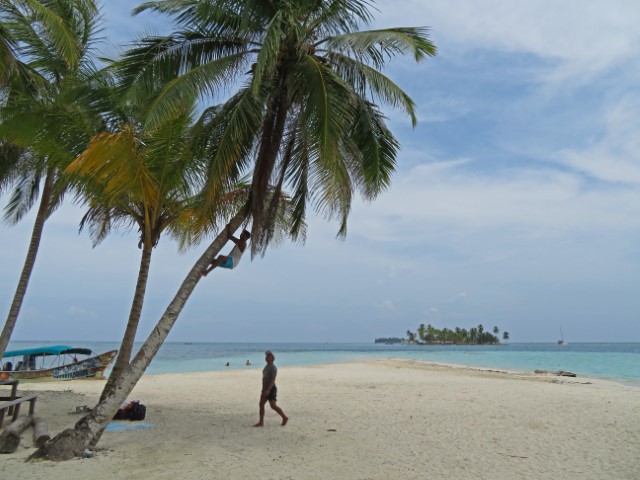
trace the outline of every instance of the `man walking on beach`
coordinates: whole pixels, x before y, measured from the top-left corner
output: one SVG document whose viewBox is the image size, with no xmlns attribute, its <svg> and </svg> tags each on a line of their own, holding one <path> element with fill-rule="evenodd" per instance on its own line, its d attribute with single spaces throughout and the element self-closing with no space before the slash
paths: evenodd
<svg viewBox="0 0 640 480">
<path fill-rule="evenodd" d="M 256 427 L 261 427 L 264 425 L 265 405 L 268 400 L 271 408 L 279 414 L 282 419 L 282 426 L 286 425 L 288 421 L 288 417 L 284 413 L 276 404 L 277 394 L 277 388 L 275 384 L 277 373 L 277 368 L 274 364 L 275 356 L 271 351 L 265 351 L 265 357 L 266 365 L 263 370 L 262 389 L 259 405 L 259 422 L 253 426 Z"/>
<path fill-rule="evenodd" d="M 210 271 L 217 267 L 231 269 L 235 268 L 238 264 L 247 246 L 247 242 L 251 236 L 250 231 L 244 230 L 241 234 L 239 239 L 233 236 L 227 226 L 227 236 L 235 245 L 228 256 L 222 255 L 218 255 L 209 266 L 208 268 L 201 272 L 202 276 L 206 276 Z"/>
</svg>

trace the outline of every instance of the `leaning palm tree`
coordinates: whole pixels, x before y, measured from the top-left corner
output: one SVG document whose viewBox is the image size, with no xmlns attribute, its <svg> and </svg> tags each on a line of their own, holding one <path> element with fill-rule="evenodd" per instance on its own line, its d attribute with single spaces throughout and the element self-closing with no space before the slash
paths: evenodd
<svg viewBox="0 0 640 480">
<path fill-rule="evenodd" d="M 95 35 L 98 10 L 94 0 L 7 0 L 0 3 L 0 56 L 5 62 L 0 72 L 2 107 L 0 114 L 0 143 L 13 146 L 10 154 L 0 157 L 3 165 L 0 169 L 0 187 L 15 186 L 4 218 L 11 223 L 19 221 L 40 195 L 40 202 L 27 254 L 10 309 L 0 336 L 0 355 L 5 351 L 18 317 L 35 262 L 45 221 L 60 204 L 65 190 L 60 174 L 60 165 L 72 159 L 88 142 L 87 130 L 92 128 L 88 117 L 79 113 L 79 99 L 83 96 L 77 88 L 94 74 L 91 62 L 90 49 Z"/>
<path fill-rule="evenodd" d="M 368 0 L 272 0 L 166 0 L 142 4 L 137 11 L 152 10 L 171 15 L 181 30 L 167 37 L 145 38 L 119 62 L 122 85 L 153 91 L 160 84 L 165 85 L 148 105 L 146 123 L 153 126 L 180 109 L 184 98 L 198 93 L 204 100 L 230 85 L 239 85 L 237 93 L 219 107 L 207 110 L 204 145 L 209 157 L 203 211 L 213 213 L 225 191 L 224 182 L 233 183 L 246 172 L 253 172 L 248 202 L 231 216 L 227 225 L 232 232 L 251 219 L 253 253 L 263 253 L 271 241 L 277 217 L 277 202 L 270 201 L 269 192 L 290 191 L 295 215 L 291 228 L 294 233 L 303 223 L 308 206 L 340 221 L 339 234 L 346 235 L 346 223 L 354 192 L 359 192 L 367 199 L 373 199 L 389 185 L 399 147 L 375 102 L 403 108 L 415 124 L 414 104 L 404 92 L 379 71 L 390 58 L 410 53 L 417 61 L 435 53 L 435 48 L 421 28 L 399 28 L 358 32 L 358 26 L 371 20 Z M 70 429 L 64 431 L 34 454 L 33 458 L 67 459 L 80 454 L 95 443 L 121 403 L 131 391 L 166 338 L 201 277 L 200 273 L 228 241 L 223 229 L 196 262 L 150 335 L 116 384 L 116 389 Z"/>
</svg>

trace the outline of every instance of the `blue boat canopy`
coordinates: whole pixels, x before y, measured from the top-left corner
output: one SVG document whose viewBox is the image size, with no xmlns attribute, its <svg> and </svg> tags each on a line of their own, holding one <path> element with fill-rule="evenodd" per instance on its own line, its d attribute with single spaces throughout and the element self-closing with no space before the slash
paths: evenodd
<svg viewBox="0 0 640 480">
<path fill-rule="evenodd" d="M 85 348 L 79 348 L 61 345 L 51 346 L 32 348 L 18 350 L 8 351 L 5 352 L 3 358 L 21 356 L 25 355 L 34 356 L 60 355 L 69 354 L 74 354 L 91 355 L 92 350 Z"/>
</svg>

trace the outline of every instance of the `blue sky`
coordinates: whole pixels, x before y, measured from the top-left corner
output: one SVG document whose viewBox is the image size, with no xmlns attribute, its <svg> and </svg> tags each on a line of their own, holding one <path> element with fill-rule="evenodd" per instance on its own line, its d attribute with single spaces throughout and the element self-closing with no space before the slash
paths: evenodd
<svg viewBox="0 0 640 480">
<path fill-rule="evenodd" d="M 440 56 L 417 65 L 407 61 L 395 62 L 387 72 L 418 104 L 419 125 L 414 130 L 400 112 L 386 111 L 403 148 L 392 188 L 374 203 L 355 203 L 346 241 L 335 240 L 337 225 L 311 218 L 306 245 L 283 245 L 231 272 L 219 270 L 200 283 L 169 338 L 176 341 L 371 341 L 378 336 L 398 336 L 424 322 L 440 327 L 498 326 L 509 331 L 513 341 L 556 341 L 561 326 L 570 341 L 640 341 L 640 119 L 639 4 L 634 1 L 612 1 L 408 0 L 380 3 L 375 26 L 429 26 Z M 87 234 L 76 234 L 81 211 L 69 204 L 56 212 L 48 224 L 14 340 L 116 340 L 121 337 L 136 279 L 139 255 L 134 234 L 115 234 L 93 250 Z M 175 244 L 164 238 L 155 253 L 141 330 L 145 336 L 159 318 L 201 249 L 179 255 Z M 31 215 L 16 227 L 0 226 L 0 312 L 7 312 L 24 257 L 33 219 Z M 132 38 L 136 31 L 164 28 L 156 17 L 129 17 L 130 1 L 105 2 L 104 49 L 114 52 L 117 44 Z"/>
</svg>

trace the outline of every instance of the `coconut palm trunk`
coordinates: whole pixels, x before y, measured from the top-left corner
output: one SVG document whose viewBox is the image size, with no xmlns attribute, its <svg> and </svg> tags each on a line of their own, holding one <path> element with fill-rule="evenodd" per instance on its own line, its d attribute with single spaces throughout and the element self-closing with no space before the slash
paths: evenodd
<svg viewBox="0 0 640 480">
<path fill-rule="evenodd" d="M 101 402 L 113 391 L 116 381 L 129 365 L 133 349 L 135 339 L 143 306 L 148 278 L 153 248 L 150 242 L 144 242 L 142 252 L 137 283 L 131 308 L 126 328 L 119 350 L 117 358 L 107 382 L 100 397 Z"/>
<path fill-rule="evenodd" d="M 266 113 L 263 125 L 260 147 L 252 182 L 250 207 L 253 221 L 253 232 L 252 251 L 256 252 L 259 247 L 267 245 L 265 241 L 268 234 L 264 229 L 265 225 L 264 212 L 266 203 L 264 199 L 268 189 L 269 181 L 273 173 L 276 161 L 282 141 L 289 107 L 286 89 L 283 85 L 283 91 L 279 93 L 277 97 L 273 99 L 272 104 Z"/>
<path fill-rule="evenodd" d="M 59 461 L 81 456 L 86 449 L 91 448 L 97 443 L 105 428 L 137 383 L 167 337 L 198 282 L 202 278 L 201 272 L 207 267 L 228 241 L 226 229 L 223 229 L 191 269 L 159 321 L 127 368 L 115 381 L 115 388 L 88 414 L 77 422 L 74 428 L 66 429 L 37 450 L 29 458 L 30 460 L 43 458 Z M 227 225 L 231 232 L 237 230 L 247 219 L 246 209 L 243 208 Z"/>
<path fill-rule="evenodd" d="M 47 172 L 38 210 L 35 221 L 27 254 L 25 261 L 11 306 L 0 337 L 0 358 L 3 355 L 13 332 L 26 292 L 27 288 L 34 266 L 43 232 L 44 224 L 49 214 L 49 209 L 52 196 L 55 177 L 55 169 L 50 168 Z"/>
</svg>

